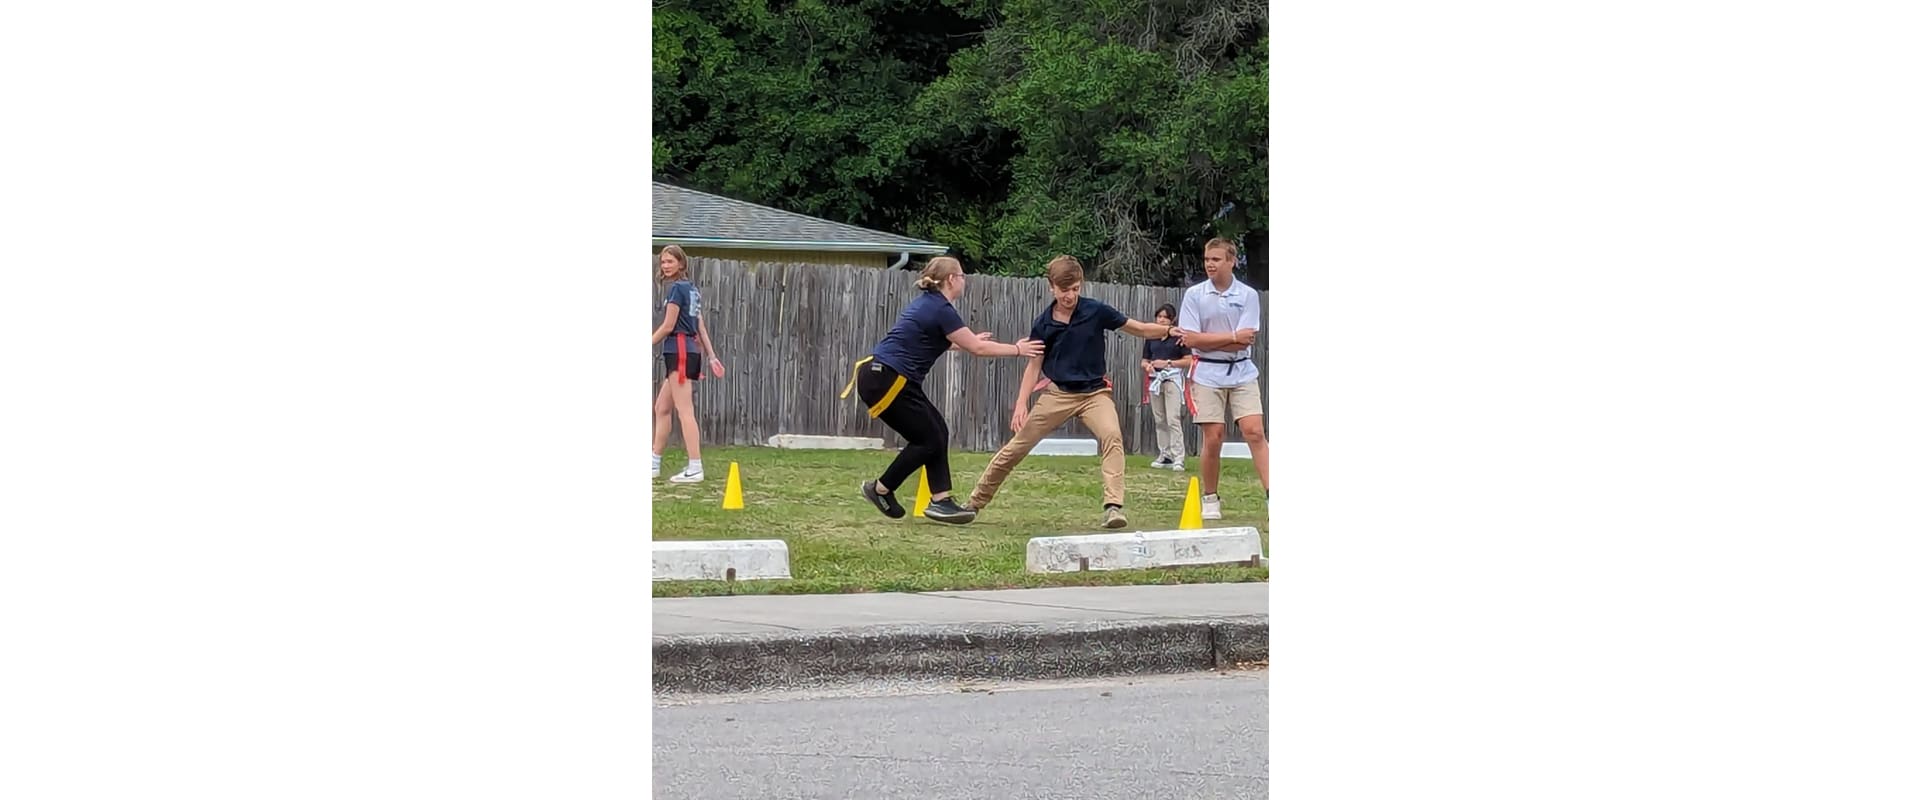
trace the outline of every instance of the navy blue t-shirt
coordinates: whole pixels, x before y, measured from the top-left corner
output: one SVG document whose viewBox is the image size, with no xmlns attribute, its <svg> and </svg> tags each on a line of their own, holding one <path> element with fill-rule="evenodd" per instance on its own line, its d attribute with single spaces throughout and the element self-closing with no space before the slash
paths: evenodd
<svg viewBox="0 0 1920 800">
<path fill-rule="evenodd" d="M 679 343 L 680 335 L 685 334 L 687 353 L 699 353 L 698 332 L 698 321 L 701 314 L 701 294 L 690 281 L 678 280 L 669 287 L 664 303 L 679 305 L 679 313 L 673 329 L 662 343 L 663 353 L 676 354 L 680 352 Z"/>
<path fill-rule="evenodd" d="M 937 359 L 953 346 L 946 336 L 966 325 L 957 311 L 939 290 L 924 290 L 901 313 L 893 327 L 872 352 L 874 359 L 916 382 L 922 381 Z"/>
<path fill-rule="evenodd" d="M 1190 350 L 1175 340 L 1170 338 L 1163 340 L 1148 339 L 1143 341 L 1142 360 L 1150 361 L 1157 360 L 1176 360 L 1190 356 Z"/>
<path fill-rule="evenodd" d="M 1041 341 L 1045 347 L 1042 363 L 1042 373 L 1063 391 L 1077 393 L 1091 392 L 1105 387 L 1106 365 L 1105 332 L 1123 327 L 1128 321 L 1126 314 L 1097 300 L 1081 297 L 1066 324 L 1054 320 L 1055 303 L 1051 303 L 1034 322 L 1029 338 Z"/>
</svg>

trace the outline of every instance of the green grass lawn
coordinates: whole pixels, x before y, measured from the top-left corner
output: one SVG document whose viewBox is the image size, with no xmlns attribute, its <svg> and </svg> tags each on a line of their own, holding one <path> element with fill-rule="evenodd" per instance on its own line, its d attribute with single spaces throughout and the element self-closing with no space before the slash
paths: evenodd
<svg viewBox="0 0 1920 800">
<path fill-rule="evenodd" d="M 895 455 L 889 451 L 790 450 L 754 447 L 707 447 L 702 454 L 708 480 L 698 485 L 674 485 L 664 480 L 685 465 L 685 451 L 669 450 L 653 492 L 653 539 L 781 539 L 788 543 L 793 580 L 654 582 L 654 596 L 915 591 L 1096 585 L 1266 581 L 1269 568 L 1240 565 L 1038 575 L 1025 572 L 1025 548 L 1029 537 L 1113 532 L 1099 528 L 1102 508 L 1098 458 L 1090 456 L 1029 456 L 1015 469 L 989 507 L 971 524 L 956 527 L 912 516 L 899 520 L 885 518 L 858 493 L 861 481 L 877 477 Z M 1128 458 L 1125 531 L 1177 529 L 1190 475 L 1198 475 L 1198 459 L 1189 457 L 1187 473 L 1149 469 L 1150 456 Z M 1262 530 L 1263 550 L 1268 535 L 1266 508 L 1252 463 L 1243 459 L 1227 459 L 1222 470 L 1223 518 L 1207 526 L 1254 526 Z M 953 453 L 954 496 L 963 503 L 992 454 Z M 721 510 L 729 463 L 739 462 L 746 509 Z M 901 502 L 911 511 L 919 480 L 917 475 L 899 490 Z"/>
</svg>

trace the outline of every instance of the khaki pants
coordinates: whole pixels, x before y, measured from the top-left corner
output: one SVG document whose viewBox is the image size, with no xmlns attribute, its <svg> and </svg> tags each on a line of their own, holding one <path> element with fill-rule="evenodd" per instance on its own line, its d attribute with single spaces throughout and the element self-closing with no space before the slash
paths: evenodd
<svg viewBox="0 0 1920 800">
<path fill-rule="evenodd" d="M 972 493 L 969 504 L 973 509 L 980 509 L 990 502 L 1015 465 L 1025 458 L 1039 441 L 1070 419 L 1077 418 L 1094 434 L 1099 444 L 1103 485 L 1103 504 L 1122 505 L 1124 500 L 1125 454 L 1119 420 L 1111 389 L 1105 388 L 1089 393 L 1075 395 L 1050 387 L 1043 392 L 1030 411 L 1027 423 L 993 457 Z"/>
<path fill-rule="evenodd" d="M 1155 422 L 1155 431 L 1158 454 L 1161 459 L 1177 463 L 1185 460 L 1183 416 L 1185 397 L 1181 385 L 1165 380 L 1158 391 L 1148 398 Z"/>
</svg>

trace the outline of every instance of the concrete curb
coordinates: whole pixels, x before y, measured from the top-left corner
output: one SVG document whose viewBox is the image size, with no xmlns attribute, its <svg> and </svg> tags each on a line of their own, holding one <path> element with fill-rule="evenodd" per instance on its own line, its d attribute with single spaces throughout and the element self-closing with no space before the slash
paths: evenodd
<svg viewBox="0 0 1920 800">
<path fill-rule="evenodd" d="M 683 635 L 654 638 L 652 686 L 657 693 L 682 692 L 705 693 L 801 688 L 872 679 L 1055 679 L 1204 670 L 1267 659 L 1267 615 L 1209 618 L 1168 618 L 1072 623 L 994 623 L 878 626 L 786 634 Z"/>
</svg>

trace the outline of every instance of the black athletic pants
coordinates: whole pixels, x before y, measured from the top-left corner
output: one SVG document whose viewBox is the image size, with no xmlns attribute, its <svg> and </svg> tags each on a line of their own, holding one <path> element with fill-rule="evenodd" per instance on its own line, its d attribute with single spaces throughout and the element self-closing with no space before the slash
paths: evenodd
<svg viewBox="0 0 1920 800">
<path fill-rule="evenodd" d="M 926 396 L 920 383 L 906 378 L 890 367 L 877 361 L 870 361 L 859 368 L 856 383 L 860 399 L 870 410 L 877 406 L 881 408 L 877 418 L 898 433 L 907 443 L 878 481 L 890 492 L 897 490 L 915 471 L 924 467 L 930 492 L 934 494 L 952 491 L 947 452 L 949 430 L 942 415 Z"/>
</svg>

